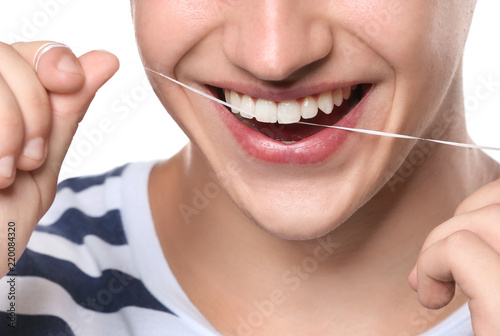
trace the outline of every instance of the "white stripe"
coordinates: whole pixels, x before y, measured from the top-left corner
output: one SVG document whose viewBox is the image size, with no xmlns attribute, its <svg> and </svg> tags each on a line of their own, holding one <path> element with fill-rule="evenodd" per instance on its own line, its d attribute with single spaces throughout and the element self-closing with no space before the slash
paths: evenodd
<svg viewBox="0 0 500 336">
<path fill-rule="evenodd" d="M 195 336 L 200 335 L 192 332 L 185 327 L 178 317 L 167 313 L 132 306 L 123 308 L 119 311 L 114 313 L 102 313 L 84 308 L 75 303 L 71 296 L 59 285 L 42 278 L 32 277 L 16 278 L 16 313 L 19 314 L 56 316 L 64 320 L 72 329 L 76 336 L 115 335 L 150 335 Z M 95 301 L 97 305 L 102 307 L 109 298 L 98 293 L 96 298 L 87 298 Z M 0 282 L 0 293 L 8 293 L 7 278 Z M 1 295 L 0 304 L 5 307 L 9 303 L 6 295 Z M 107 293 L 111 293 L 108 289 Z"/>
<path fill-rule="evenodd" d="M 65 211 L 71 208 L 75 208 L 87 215 L 93 217 L 100 217 L 104 215 L 110 210 L 119 209 L 120 205 L 120 197 L 119 192 L 121 184 L 121 177 L 110 177 L 103 184 L 90 187 L 80 192 L 76 192 L 69 188 L 64 188 L 58 192 L 55 201 L 50 209 L 40 221 L 39 225 L 47 226 L 52 224 L 61 218 Z"/>
<path fill-rule="evenodd" d="M 130 165 L 123 175 L 123 202 L 122 216 L 124 229 L 131 248 L 133 256 L 131 260 L 136 266 L 143 282 L 147 289 L 156 296 L 161 303 L 166 306 L 188 324 L 200 335 L 221 336 L 210 323 L 194 305 L 182 289 L 169 267 L 156 234 L 148 200 L 148 181 L 154 162 Z"/>
<path fill-rule="evenodd" d="M 35 231 L 32 236 L 28 244 L 28 248 L 32 251 L 50 256 L 59 259 L 71 262 L 83 272 L 92 277 L 100 277 L 103 270 L 110 269 L 114 269 L 128 274 L 136 278 L 140 278 L 138 272 L 130 261 L 132 257 L 130 249 L 128 245 L 114 246 L 93 235 L 89 235 L 84 238 L 84 245 L 78 245 L 62 237 L 48 233 Z"/>
<path fill-rule="evenodd" d="M 474 336 L 472 325 L 470 313 L 469 308 L 467 302 L 454 312 L 439 324 L 426 332 L 421 334 L 420 336 Z"/>
</svg>

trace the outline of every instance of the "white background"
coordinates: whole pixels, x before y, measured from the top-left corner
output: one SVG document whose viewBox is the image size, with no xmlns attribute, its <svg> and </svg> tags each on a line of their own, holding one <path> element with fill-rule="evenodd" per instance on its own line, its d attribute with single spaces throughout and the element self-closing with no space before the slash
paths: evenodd
<svg viewBox="0 0 500 336">
<path fill-rule="evenodd" d="M 145 77 L 136 48 L 128 0 L 22 0 L 17 1 L 4 1 L 0 6 L 0 41 L 11 43 L 20 40 L 52 40 L 66 43 L 78 55 L 94 49 L 105 49 L 117 55 L 121 62 L 121 70 L 99 92 L 80 127 L 63 166 L 64 173 L 61 178 L 78 175 L 101 172 L 129 161 L 148 160 L 168 157 L 178 151 L 188 140 L 170 118 L 146 82 Z M 498 34 L 500 30 L 500 2 L 493 0 L 479 0 L 473 26 L 467 47 L 464 68 L 464 84 L 469 130 L 474 141 L 480 144 L 500 147 L 499 125 L 500 95 L 500 49 Z M 499 84 L 489 92 L 482 82 L 490 79 Z M 500 161 L 500 151 L 491 155 Z M 102 122 L 110 124 L 103 129 Z"/>
</svg>

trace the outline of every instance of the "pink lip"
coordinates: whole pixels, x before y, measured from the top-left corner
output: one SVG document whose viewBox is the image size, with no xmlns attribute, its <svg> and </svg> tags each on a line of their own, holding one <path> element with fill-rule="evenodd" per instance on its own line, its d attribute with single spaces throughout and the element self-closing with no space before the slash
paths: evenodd
<svg viewBox="0 0 500 336">
<path fill-rule="evenodd" d="M 326 83 L 305 87 L 287 88 L 286 91 L 260 87 L 261 86 L 243 85 L 238 83 L 224 82 L 224 85 L 210 84 L 213 87 L 220 87 L 238 92 L 241 95 L 247 95 L 273 101 L 284 101 L 303 98 L 307 96 L 318 96 L 320 92 L 332 91 L 349 87 L 360 83 L 356 82 L 348 83 L 349 82 L 336 83 Z M 369 81 L 366 81 L 367 84 Z"/>
<path fill-rule="evenodd" d="M 337 151 L 347 139 L 351 132 L 329 128 L 325 128 L 319 132 L 307 138 L 292 144 L 285 144 L 270 138 L 255 130 L 241 122 L 237 117 L 221 104 L 215 103 L 223 121 L 237 142 L 245 151 L 250 156 L 263 161 L 280 164 L 297 164 L 301 165 L 322 163 Z M 372 87 L 357 105 L 334 126 L 355 127 L 363 114 L 368 96 L 372 93 L 374 86 Z"/>
</svg>

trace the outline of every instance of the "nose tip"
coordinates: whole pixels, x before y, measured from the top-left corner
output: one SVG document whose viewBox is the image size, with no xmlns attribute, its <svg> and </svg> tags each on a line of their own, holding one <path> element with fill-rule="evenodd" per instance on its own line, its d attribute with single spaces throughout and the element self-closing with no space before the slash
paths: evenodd
<svg viewBox="0 0 500 336">
<path fill-rule="evenodd" d="M 316 20 L 299 9 L 290 7 L 284 8 L 276 8 L 254 5 L 250 12 L 246 12 L 238 21 L 226 28 L 223 47 L 225 56 L 233 64 L 243 69 L 261 80 L 268 81 L 285 81 L 301 70 L 323 59 L 329 55 L 333 47 L 332 34 L 328 24 L 320 20 Z"/>
</svg>

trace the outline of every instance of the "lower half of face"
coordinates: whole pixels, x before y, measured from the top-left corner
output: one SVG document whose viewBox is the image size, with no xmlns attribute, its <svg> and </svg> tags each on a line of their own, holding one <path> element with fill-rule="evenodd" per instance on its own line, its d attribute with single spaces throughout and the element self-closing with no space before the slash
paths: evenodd
<svg viewBox="0 0 500 336">
<path fill-rule="evenodd" d="M 132 6 L 140 51 L 147 67 L 166 74 L 239 108 L 234 110 L 195 94 L 153 74 L 149 76 L 160 99 L 169 112 L 188 135 L 208 164 L 197 169 L 213 171 L 236 205 L 263 228 L 281 237 L 299 239 L 317 237 L 330 231 L 346 220 L 381 189 L 411 150 L 414 143 L 324 127 L 318 125 L 357 128 L 423 136 L 445 127 L 442 115 L 453 115 L 449 97 L 460 83 L 458 69 L 474 2 L 409 0 L 337 1 L 285 1 L 239 2 L 190 0 L 182 1 L 136 0 Z"/>
</svg>

